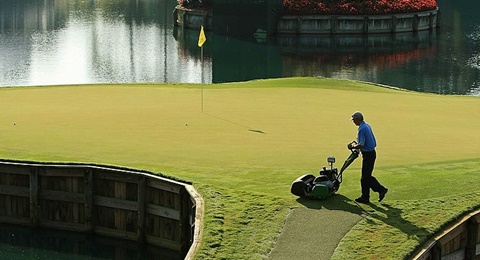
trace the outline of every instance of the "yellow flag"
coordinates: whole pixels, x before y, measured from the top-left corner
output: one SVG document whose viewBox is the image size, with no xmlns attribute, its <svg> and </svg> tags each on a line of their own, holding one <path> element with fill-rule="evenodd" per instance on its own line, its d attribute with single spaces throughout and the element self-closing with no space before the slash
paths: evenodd
<svg viewBox="0 0 480 260">
<path fill-rule="evenodd" d="M 202 24 L 201 28 L 198 41 L 198 46 L 201 47 L 202 47 L 202 46 L 206 40 L 206 37 L 204 31 L 203 25 Z"/>
</svg>

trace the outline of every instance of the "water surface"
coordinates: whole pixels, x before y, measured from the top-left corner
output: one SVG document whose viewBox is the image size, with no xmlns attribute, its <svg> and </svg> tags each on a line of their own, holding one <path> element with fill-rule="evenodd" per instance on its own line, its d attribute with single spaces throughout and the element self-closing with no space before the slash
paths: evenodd
<svg viewBox="0 0 480 260">
<path fill-rule="evenodd" d="M 480 17 L 476 12 L 480 6 L 477 0 L 450 1 L 438 0 L 441 13 L 441 27 L 432 31 L 392 35 L 348 36 L 273 36 L 264 41 L 255 39 L 252 35 L 232 36 L 214 35 L 208 32 L 202 58 L 200 49 L 197 45 L 198 31 L 174 28 L 172 12 L 176 4 L 176 0 L 1 0 L 0 8 L 0 86 L 24 86 L 70 84 L 159 82 L 214 83 L 240 81 L 262 78 L 277 78 L 297 76 L 331 77 L 369 81 L 418 91 L 447 94 L 480 95 Z"/>
</svg>

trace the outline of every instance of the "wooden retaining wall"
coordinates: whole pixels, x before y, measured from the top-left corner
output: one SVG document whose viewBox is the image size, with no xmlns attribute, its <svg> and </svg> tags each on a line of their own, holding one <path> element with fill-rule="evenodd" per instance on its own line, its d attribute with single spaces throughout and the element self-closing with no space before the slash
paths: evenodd
<svg viewBox="0 0 480 260">
<path fill-rule="evenodd" d="M 427 242 L 416 254 L 412 259 L 419 260 L 480 260 L 480 210 L 467 215 L 446 229 L 441 233 Z"/>
<path fill-rule="evenodd" d="M 438 9 L 424 12 L 386 15 L 314 15 L 294 16 L 288 15 L 278 17 L 276 34 L 348 34 L 381 33 L 413 32 L 425 30 L 431 30 L 440 26 L 440 13 Z M 206 30 L 212 31 L 212 25 L 213 13 L 205 11 L 187 10 L 177 6 L 173 13 L 174 25 L 189 29 L 199 29 L 202 24 Z"/>
<path fill-rule="evenodd" d="M 203 212 L 203 202 L 192 186 L 144 172 L 103 166 L 29 163 L 9 161 L 0 161 L 0 222 L 80 232 L 90 232 L 95 234 L 135 241 L 178 251 L 183 256 L 193 256 L 193 252 L 189 251 L 192 247 L 196 249 L 201 230 L 196 230 L 200 220 L 196 213 Z"/>
<path fill-rule="evenodd" d="M 439 13 L 437 9 L 432 11 L 413 13 L 385 15 L 320 15 L 298 16 L 282 16 L 278 21 L 277 33 L 282 34 L 354 34 L 410 32 L 425 30 L 431 30 L 435 28 L 439 25 Z"/>
<path fill-rule="evenodd" d="M 204 25 L 205 30 L 212 31 L 212 12 L 203 11 L 189 10 L 184 9 L 177 6 L 173 12 L 173 22 L 174 26 L 179 26 L 186 29 L 200 29 L 201 25 Z"/>
</svg>

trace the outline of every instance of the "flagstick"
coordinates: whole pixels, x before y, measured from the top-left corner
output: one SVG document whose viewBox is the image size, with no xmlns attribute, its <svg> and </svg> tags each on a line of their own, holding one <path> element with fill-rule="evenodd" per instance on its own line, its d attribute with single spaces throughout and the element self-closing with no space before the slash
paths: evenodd
<svg viewBox="0 0 480 260">
<path fill-rule="evenodd" d="M 206 38 L 204 32 L 203 25 L 201 25 L 200 30 L 198 45 L 201 49 L 201 85 L 202 83 L 201 92 L 201 106 L 202 112 L 203 114 L 204 106 L 204 88 L 203 83 L 204 85 L 204 81 L 203 61 L 203 45 L 206 40 Z"/>
<path fill-rule="evenodd" d="M 204 78 L 203 61 L 203 44 L 201 47 L 201 82 L 202 86 L 201 91 L 201 104 L 202 114 L 204 110 Z"/>
</svg>

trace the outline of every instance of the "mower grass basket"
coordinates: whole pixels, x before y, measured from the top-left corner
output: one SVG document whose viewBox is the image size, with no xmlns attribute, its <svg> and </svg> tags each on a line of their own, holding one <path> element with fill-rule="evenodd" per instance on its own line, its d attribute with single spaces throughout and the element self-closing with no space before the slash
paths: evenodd
<svg viewBox="0 0 480 260">
<path fill-rule="evenodd" d="M 329 162 L 330 168 L 328 169 L 324 166 L 319 172 L 319 176 L 316 177 L 312 174 L 306 174 L 299 177 L 292 183 L 291 188 L 291 193 L 297 196 L 305 198 L 321 199 L 325 199 L 337 192 L 339 188 L 342 181 L 342 175 L 344 170 L 358 157 L 359 151 L 357 150 L 351 150 L 352 154 L 348 157 L 338 174 L 338 169 L 333 167 L 333 163 L 335 162 L 335 158 L 332 156 L 328 157 L 327 161 Z"/>
</svg>

